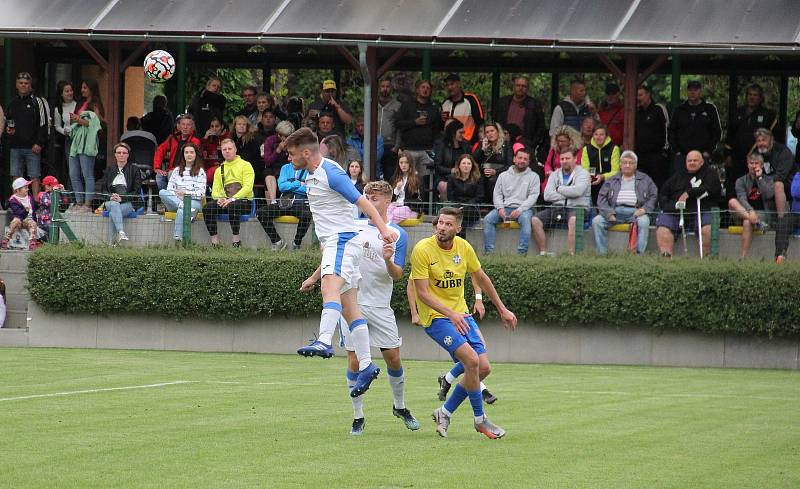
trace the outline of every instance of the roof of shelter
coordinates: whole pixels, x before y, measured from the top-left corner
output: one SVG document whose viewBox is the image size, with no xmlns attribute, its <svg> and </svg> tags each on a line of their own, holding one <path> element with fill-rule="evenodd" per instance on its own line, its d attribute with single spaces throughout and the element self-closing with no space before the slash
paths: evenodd
<svg viewBox="0 0 800 489">
<path fill-rule="evenodd" d="M 800 16 L 795 15 L 797 0 L 493 0 L 490 4 L 479 0 L 234 0 L 0 0 L 0 37 L 63 39 L 89 38 L 97 39 L 241 43 L 336 44 L 352 45 L 365 42 L 371 46 L 424 48 L 433 47 L 468 49 L 651 52 L 741 52 L 764 53 L 796 50 L 800 42 Z"/>
</svg>

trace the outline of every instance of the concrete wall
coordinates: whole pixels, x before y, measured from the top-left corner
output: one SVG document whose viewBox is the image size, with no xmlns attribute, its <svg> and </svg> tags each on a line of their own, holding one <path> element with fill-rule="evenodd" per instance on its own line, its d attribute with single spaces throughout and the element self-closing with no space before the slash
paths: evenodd
<svg viewBox="0 0 800 489">
<path fill-rule="evenodd" d="M 606 326 L 545 326 L 534 324 L 520 324 L 515 332 L 506 331 L 498 322 L 486 321 L 481 326 L 494 362 L 653 365 L 699 367 L 727 367 L 800 369 L 800 339 L 766 339 L 727 335 L 676 331 L 658 332 L 643 328 L 617 328 Z M 224 321 L 189 320 L 182 321 L 163 317 L 123 316 L 56 315 L 45 313 L 32 302 L 28 309 L 30 318 L 28 331 L 0 332 L 0 345 L 9 346 L 139 349 L 275 353 L 292 354 L 318 331 L 318 318 L 272 318 L 268 320 Z M 425 334 L 422 328 L 410 325 L 406 318 L 400 318 L 404 357 L 409 359 L 448 360 L 448 355 Z"/>
</svg>

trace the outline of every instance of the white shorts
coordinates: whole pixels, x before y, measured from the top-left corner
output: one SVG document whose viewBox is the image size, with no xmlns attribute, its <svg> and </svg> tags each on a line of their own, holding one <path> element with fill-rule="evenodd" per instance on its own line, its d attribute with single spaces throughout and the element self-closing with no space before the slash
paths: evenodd
<svg viewBox="0 0 800 489">
<path fill-rule="evenodd" d="M 373 307 L 359 304 L 359 308 L 367 322 L 369 333 L 371 347 L 388 349 L 399 348 L 402 343 L 393 310 L 389 307 Z M 342 329 L 341 333 L 344 339 L 344 348 L 348 351 L 354 351 L 354 350 L 347 325 L 342 322 L 341 325 Z"/>
<path fill-rule="evenodd" d="M 362 238 L 359 233 L 339 233 L 328 238 L 323 245 L 321 267 L 321 277 L 332 274 L 343 278 L 346 281 L 341 290 L 342 294 L 352 288 L 357 288 L 361 277 L 359 269 L 360 260 L 363 253 L 362 246 Z"/>
</svg>

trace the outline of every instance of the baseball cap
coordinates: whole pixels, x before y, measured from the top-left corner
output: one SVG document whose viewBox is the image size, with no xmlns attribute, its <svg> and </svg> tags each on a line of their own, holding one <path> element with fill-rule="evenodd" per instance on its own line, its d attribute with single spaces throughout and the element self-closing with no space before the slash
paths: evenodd
<svg viewBox="0 0 800 489">
<path fill-rule="evenodd" d="M 28 72 L 19 72 L 16 77 L 17 80 L 26 80 L 31 81 L 32 77 L 30 73 Z"/>
<path fill-rule="evenodd" d="M 442 80 L 446 82 L 449 81 L 460 81 L 460 77 L 459 74 L 455 73 L 450 73 Z"/>
<path fill-rule="evenodd" d="M 19 177 L 13 181 L 12 185 L 12 189 L 16 191 L 17 190 L 23 187 L 24 187 L 28 186 L 31 182 L 21 177 Z"/>
<path fill-rule="evenodd" d="M 337 87 L 335 81 L 329 79 L 322 82 L 322 89 L 325 90 L 333 89 L 334 91 Z"/>
<path fill-rule="evenodd" d="M 700 89 L 701 87 L 701 82 L 698 80 L 689 80 L 687 84 L 687 88 L 690 89 Z"/>
<path fill-rule="evenodd" d="M 42 184 L 46 186 L 48 185 L 51 186 L 59 186 L 60 184 L 57 178 L 53 176 L 47 176 L 42 180 Z"/>
</svg>

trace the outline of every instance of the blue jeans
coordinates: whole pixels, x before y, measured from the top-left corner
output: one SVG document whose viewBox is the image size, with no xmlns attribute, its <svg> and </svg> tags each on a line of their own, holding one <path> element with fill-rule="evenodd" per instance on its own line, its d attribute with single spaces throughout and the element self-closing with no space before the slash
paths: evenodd
<svg viewBox="0 0 800 489">
<path fill-rule="evenodd" d="M 631 207 L 617 206 L 615 210 L 616 221 L 612 223 L 608 221 L 602 214 L 597 215 L 593 220 L 592 225 L 594 233 L 596 250 L 598 254 L 605 255 L 608 249 L 607 242 L 608 229 L 613 225 L 618 224 L 632 223 L 634 219 L 636 220 L 637 230 L 637 254 L 643 254 L 647 248 L 650 220 L 648 214 L 644 214 L 636 218 L 634 216 L 636 209 Z"/>
<path fill-rule="evenodd" d="M 95 157 L 82 154 L 68 157 L 69 174 L 73 192 L 75 192 L 75 202 L 78 204 L 86 203 L 91 204 L 95 187 L 94 169 Z"/>
<path fill-rule="evenodd" d="M 41 155 L 35 153 L 29 148 L 10 148 L 10 171 L 12 177 L 23 177 L 27 175 L 30 178 L 39 178 L 41 175 Z"/>
<path fill-rule="evenodd" d="M 169 178 L 169 176 L 165 176 L 157 175 L 155 177 L 157 187 L 159 191 L 164 190 L 166 189 L 168 184 Z"/>
<path fill-rule="evenodd" d="M 176 212 L 174 236 L 177 239 L 183 236 L 183 206 L 178 205 L 182 202 L 177 196 L 174 191 L 168 190 L 161 190 L 159 193 L 159 197 L 167 210 Z M 192 217 L 203 207 L 200 200 L 191 199 Z"/>
<path fill-rule="evenodd" d="M 123 225 L 123 218 L 134 210 L 133 205 L 129 202 L 125 202 L 105 201 L 105 207 L 109 214 L 109 225 L 112 241 L 117 233 L 124 230 Z"/>
<path fill-rule="evenodd" d="M 488 253 L 493 252 L 495 248 L 496 234 L 495 226 L 500 222 L 500 216 L 497 209 L 494 209 L 484 217 L 484 250 Z M 517 250 L 518 254 L 527 254 L 531 233 L 531 221 L 533 213 L 530 209 L 523 212 L 518 216 L 517 221 L 520 226 L 520 232 Z M 505 212 L 507 220 L 509 220 L 509 216 L 515 208 L 506 207 Z"/>
</svg>

